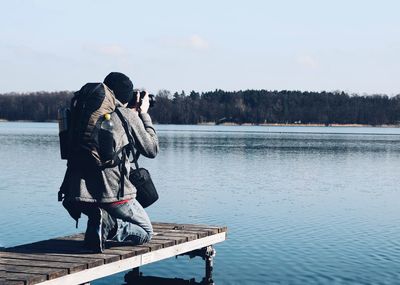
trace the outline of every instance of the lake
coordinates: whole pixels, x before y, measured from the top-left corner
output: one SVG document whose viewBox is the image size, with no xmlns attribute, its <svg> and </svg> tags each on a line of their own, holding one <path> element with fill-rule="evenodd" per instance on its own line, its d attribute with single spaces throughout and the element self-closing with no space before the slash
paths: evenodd
<svg viewBox="0 0 400 285">
<path fill-rule="evenodd" d="M 217 254 L 215 259 L 214 280 L 217 285 L 228 284 L 400 284 L 400 200 L 399 177 L 400 153 L 400 128 L 310 127 L 209 126 L 157 125 L 161 152 L 155 160 L 140 158 L 139 164 L 149 169 L 161 199 L 147 210 L 153 221 L 228 225 L 228 240 L 216 246 Z M 57 192 L 64 174 L 66 162 L 59 159 L 57 123 L 0 122 L 0 246 L 7 247 L 84 231 L 86 219 L 81 219 L 79 229 L 75 229 L 75 224 L 57 200 Z M 201 280 L 204 270 L 204 260 L 179 257 L 140 267 L 144 275 Z M 123 284 L 123 273 L 92 282 L 92 284 Z"/>
</svg>

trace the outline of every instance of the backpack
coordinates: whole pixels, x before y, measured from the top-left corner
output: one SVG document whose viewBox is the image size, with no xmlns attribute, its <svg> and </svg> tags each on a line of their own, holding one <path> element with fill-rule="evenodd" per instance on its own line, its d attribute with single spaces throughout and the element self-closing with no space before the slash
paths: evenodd
<svg viewBox="0 0 400 285">
<path fill-rule="evenodd" d="M 82 155 L 82 153 L 88 154 L 98 166 L 104 166 L 100 155 L 99 146 L 99 135 L 102 123 L 104 119 L 104 115 L 114 112 L 116 107 L 114 94 L 104 83 L 87 83 L 78 91 L 74 93 L 74 96 L 71 101 L 68 128 L 68 134 L 66 137 L 67 153 L 66 157 L 69 161 Z"/>
<path fill-rule="evenodd" d="M 89 160 L 91 164 L 95 165 L 100 168 L 114 167 L 114 166 L 125 163 L 125 155 L 122 155 L 123 159 L 121 160 L 117 157 L 121 152 L 126 151 L 124 147 L 115 151 L 111 145 L 112 159 L 106 161 L 102 156 L 104 133 L 107 132 L 106 138 L 113 140 L 112 132 L 106 131 L 101 128 L 102 124 L 105 119 L 105 115 L 113 113 L 116 109 L 116 100 L 113 92 L 104 83 L 86 83 L 79 91 L 75 92 L 70 104 L 70 108 L 60 108 L 63 110 L 58 113 L 65 114 L 64 118 L 59 118 L 59 124 L 64 126 L 60 129 L 60 141 L 61 159 L 68 159 L 67 169 L 62 184 L 58 193 L 58 201 L 62 201 L 64 207 L 68 211 L 72 218 L 76 220 L 76 227 L 82 211 L 72 202 L 65 199 L 68 191 L 68 173 L 76 164 L 80 164 L 83 158 L 85 162 Z M 121 182 L 121 187 L 118 196 L 124 193 L 124 175 L 122 175 Z M 110 148 L 106 151 L 110 152 Z"/>
</svg>

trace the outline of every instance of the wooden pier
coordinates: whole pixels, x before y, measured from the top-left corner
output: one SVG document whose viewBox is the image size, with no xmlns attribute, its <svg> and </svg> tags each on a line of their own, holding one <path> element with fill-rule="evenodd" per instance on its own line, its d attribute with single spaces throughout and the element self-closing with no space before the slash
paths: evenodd
<svg viewBox="0 0 400 285">
<path fill-rule="evenodd" d="M 227 227 L 199 225 L 166 223 L 153 223 L 155 235 L 150 242 L 139 246 L 132 246 L 127 243 L 107 243 L 107 249 L 102 253 L 91 253 L 83 248 L 83 234 L 79 234 L 51 239 L 0 250 L 0 284 L 15 285 L 31 285 L 35 284 L 48 285 L 65 285 L 84 284 L 94 280 L 120 272 L 136 268 L 137 273 L 140 266 L 179 255 L 201 256 L 206 262 L 206 279 L 212 281 L 212 269 L 215 252 L 212 246 L 226 239 Z"/>
</svg>

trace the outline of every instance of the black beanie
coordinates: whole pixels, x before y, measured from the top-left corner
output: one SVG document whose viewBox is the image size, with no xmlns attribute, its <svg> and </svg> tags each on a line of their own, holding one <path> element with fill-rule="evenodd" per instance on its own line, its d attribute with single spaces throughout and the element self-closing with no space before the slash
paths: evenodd
<svg viewBox="0 0 400 285">
<path fill-rule="evenodd" d="M 133 97 L 133 84 L 131 80 L 125 74 L 118 72 L 112 72 L 106 76 L 104 80 L 104 84 L 108 86 L 114 93 L 116 97 L 120 102 L 124 104 L 130 101 Z"/>
</svg>

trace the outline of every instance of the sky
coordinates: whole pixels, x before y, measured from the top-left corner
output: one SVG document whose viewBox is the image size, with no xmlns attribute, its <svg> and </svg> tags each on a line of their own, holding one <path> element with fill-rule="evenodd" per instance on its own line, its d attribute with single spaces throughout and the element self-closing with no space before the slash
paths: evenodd
<svg viewBox="0 0 400 285">
<path fill-rule="evenodd" d="M 130 1 L 80 0 L 57 1 L 51 0 L 0 0 L 0 93 L 13 92 L 77 90 L 87 82 L 101 82 L 110 71 L 121 71 L 131 78 L 136 88 L 144 88 L 154 93 L 159 90 L 182 91 L 238 90 L 253 89 L 317 91 L 341 91 L 360 94 L 400 94 L 400 16 L 400 1 L 340 0 L 330 1 L 318 0 L 249 0 L 245 1 L 207 0 Z"/>
</svg>

